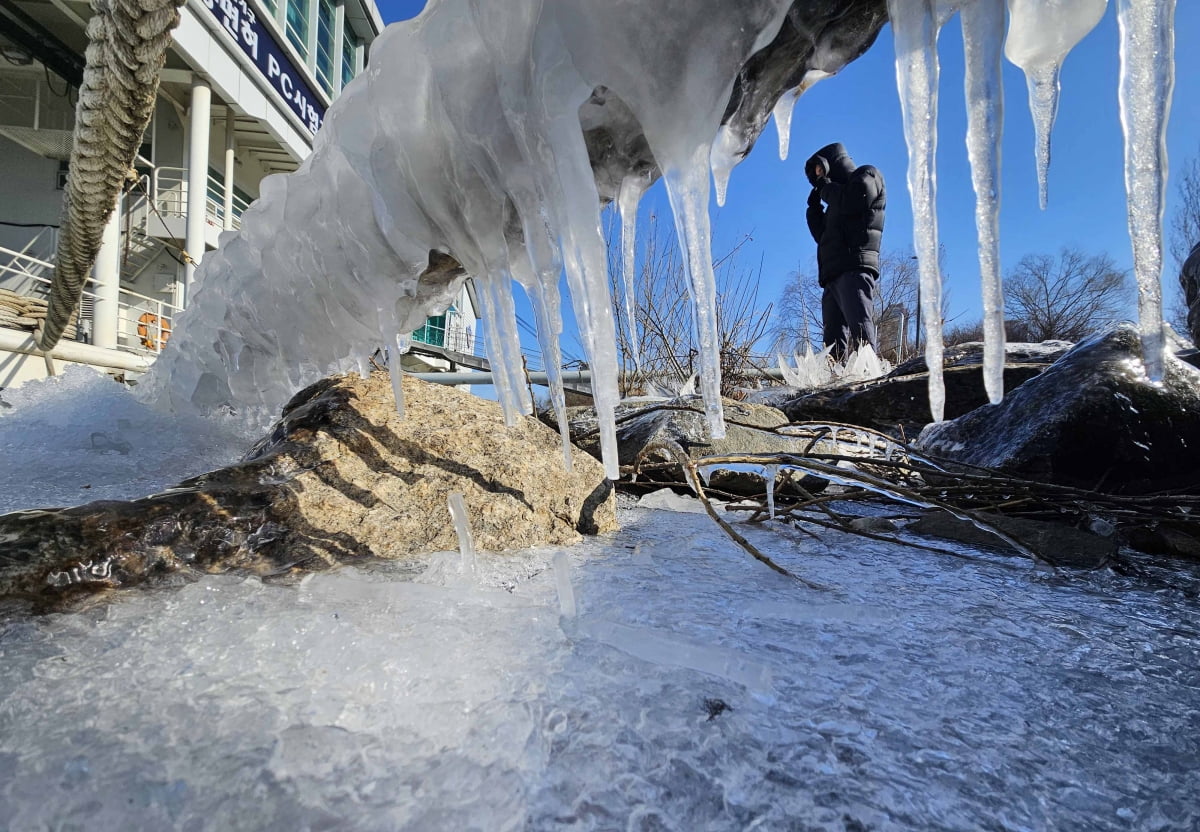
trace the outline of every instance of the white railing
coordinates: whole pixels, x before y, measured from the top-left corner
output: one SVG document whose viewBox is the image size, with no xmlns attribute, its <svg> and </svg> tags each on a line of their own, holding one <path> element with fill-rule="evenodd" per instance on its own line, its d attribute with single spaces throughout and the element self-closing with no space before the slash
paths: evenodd
<svg viewBox="0 0 1200 832">
<path fill-rule="evenodd" d="M 222 225 L 225 213 L 224 202 L 224 182 L 210 174 L 208 178 L 208 187 L 206 201 L 206 210 L 209 217 L 214 220 L 217 225 Z M 234 192 L 232 200 L 232 228 L 239 229 L 241 217 L 249 204 Z"/>
<path fill-rule="evenodd" d="M 144 295 L 125 288 L 118 288 L 118 349 L 144 355 L 154 355 L 160 352 L 170 338 L 173 319 L 180 308 L 172 303 Z M 0 255 L 10 255 L 10 264 L 0 266 L 0 285 L 24 295 L 44 299 L 48 297 L 51 280 L 47 275 L 53 271 L 53 264 L 0 247 Z M 96 302 L 95 281 L 90 277 L 85 281 L 81 305 L 94 311 Z M 94 326 L 94 319 L 80 315 L 80 325 L 87 321 Z M 80 335 L 84 334 L 85 326 L 77 326 Z"/>
<path fill-rule="evenodd" d="M 154 169 L 151 175 L 150 186 L 151 198 L 156 209 L 163 216 L 185 217 L 187 212 L 188 173 L 186 167 L 160 166 Z M 224 213 L 224 182 L 209 174 L 207 178 L 206 201 L 206 219 L 218 227 L 223 227 Z M 239 228 L 241 215 L 248 207 L 248 202 L 235 193 L 232 202 L 232 228 Z"/>
<path fill-rule="evenodd" d="M 165 216 L 185 217 L 187 212 L 187 168 L 160 166 L 154 168 L 151 174 L 151 199 L 158 213 Z"/>
</svg>

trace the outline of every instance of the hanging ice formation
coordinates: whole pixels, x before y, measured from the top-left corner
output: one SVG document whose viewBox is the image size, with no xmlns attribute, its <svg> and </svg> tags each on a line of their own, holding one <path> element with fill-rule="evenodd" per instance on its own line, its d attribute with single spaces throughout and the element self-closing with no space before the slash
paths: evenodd
<svg viewBox="0 0 1200 832">
<path fill-rule="evenodd" d="M 321 373 L 347 368 L 447 306 L 464 279 L 461 273 L 422 278 L 434 251 L 451 255 L 476 282 L 500 400 L 510 421 L 532 409 L 522 376 L 511 281 L 524 285 L 537 312 L 541 348 L 552 371 L 558 366 L 558 279 L 564 269 L 590 365 L 607 473 L 617 477 L 613 410 L 617 399 L 616 350 L 600 216 L 601 194 L 581 128 L 581 108 L 598 89 L 619 98 L 641 130 L 666 183 L 685 257 L 702 353 L 700 379 L 712 433 L 723 435 L 714 283 L 709 246 L 709 153 L 741 66 L 777 34 L 790 0 L 654 0 L 617 4 L 567 0 L 497 3 L 480 0 L 433 0 L 416 22 L 388 27 L 374 45 L 369 69 L 351 83 L 331 109 L 311 155 L 293 175 L 268 178 L 238 232 L 224 235 L 221 248 L 204 259 L 194 300 L 144 389 L 180 407 L 234 408 L 265 423 L 292 392 Z M 632 216 L 637 193 L 630 185 L 624 207 Z M 755 136 L 736 136 L 736 145 L 748 148 Z"/>
<path fill-rule="evenodd" d="M 913 209 L 915 247 L 920 261 L 921 313 L 925 326 L 931 412 L 936 421 L 943 416 L 941 284 L 936 198 L 937 113 L 939 68 L 937 41 L 939 30 L 954 13 L 961 11 L 968 123 L 967 142 L 976 197 L 976 219 L 983 294 L 985 343 L 985 385 L 990 401 L 999 402 L 1003 394 L 1004 341 L 1002 291 L 999 267 L 1000 146 L 1003 128 L 1003 98 L 999 49 L 1002 40 L 1006 56 L 1026 73 L 1034 122 L 1040 203 L 1046 208 L 1051 132 L 1058 104 L 1059 72 L 1066 55 L 1102 19 L 1108 0 L 1006 0 L 1009 20 L 1005 38 L 1003 0 L 887 0 L 895 38 L 897 78 L 909 156 L 908 182 Z M 1122 34 L 1120 103 L 1126 142 L 1125 172 L 1130 230 L 1139 292 L 1139 313 L 1147 373 L 1152 380 L 1161 377 L 1164 342 L 1161 313 L 1162 221 L 1166 175 L 1165 131 L 1173 86 L 1173 25 L 1175 0 L 1118 0 Z"/>
<path fill-rule="evenodd" d="M 637 2 L 432 0 L 417 20 L 388 27 L 373 46 L 370 66 L 335 102 L 308 158 L 294 174 L 264 179 L 259 199 L 198 270 L 197 291 L 169 346 L 138 390 L 173 407 L 235 412 L 253 429 L 269 422 L 291 394 L 324 373 L 366 366 L 365 358 L 384 346 L 392 364 L 398 408 L 403 406 L 398 357 L 407 347 L 407 333 L 450 304 L 466 275 L 474 277 L 499 396 L 510 422 L 532 408 L 522 375 L 512 284 L 518 281 L 530 298 L 549 372 L 558 375 L 561 325 L 558 278 L 564 272 L 589 363 L 607 474 L 618 476 L 613 416 L 617 395 L 616 338 L 599 212 L 602 201 L 618 200 L 622 217 L 624 266 L 629 286 L 637 202 L 648 183 L 662 173 L 684 254 L 701 348 L 700 386 L 713 436 L 723 435 L 714 279 L 709 244 L 709 176 L 715 175 L 719 192 L 774 110 L 782 154 L 786 154 L 792 103 L 802 89 L 835 72 L 870 45 L 883 22 L 882 0 L 792 6 L 791 0 L 641 0 Z M 954 11 L 962 10 L 968 69 L 969 133 L 987 311 L 989 396 L 1000 395 L 998 245 L 1001 0 L 886 0 L 894 27 L 921 278 L 932 412 L 942 416 L 940 291 L 935 172 L 939 28 Z M 1119 0 L 1123 33 L 1122 112 L 1127 135 L 1127 179 L 1145 338 L 1161 338 L 1157 284 L 1161 267 L 1162 135 L 1170 95 L 1173 0 Z M 1090 29 L 1107 0 L 1007 0 L 1011 20 L 1005 48 L 1043 88 L 1071 46 Z M 602 106 L 614 147 L 612 158 L 592 158 L 596 113 Z M 1054 109 L 1033 96 L 1044 136 Z M 552 400 L 562 422 L 561 381 L 555 377 Z M 839 29 L 852 7 L 855 25 Z"/>
</svg>

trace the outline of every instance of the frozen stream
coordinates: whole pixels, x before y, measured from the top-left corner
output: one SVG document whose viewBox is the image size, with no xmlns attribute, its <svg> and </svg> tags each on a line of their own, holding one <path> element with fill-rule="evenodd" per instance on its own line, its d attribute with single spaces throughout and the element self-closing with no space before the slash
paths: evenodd
<svg viewBox="0 0 1200 832">
<path fill-rule="evenodd" d="M 400 829 L 1193 830 L 1200 826 L 1200 574 L 1140 565 L 1137 578 L 1107 573 L 1062 579 L 1001 557 L 980 564 L 853 538 L 806 539 L 786 530 L 741 527 L 770 556 L 837 591 L 810 591 L 753 562 L 700 515 L 635 508 L 623 511 L 624 531 L 568 550 L 579 618 L 560 622 L 550 548 L 479 560 L 479 587 L 462 586 L 455 554 L 438 557 L 430 569 L 392 565 L 315 575 L 294 586 L 223 576 L 148 592 L 131 592 L 82 612 L 33 618 L 0 611 L 0 829 Z"/>
</svg>

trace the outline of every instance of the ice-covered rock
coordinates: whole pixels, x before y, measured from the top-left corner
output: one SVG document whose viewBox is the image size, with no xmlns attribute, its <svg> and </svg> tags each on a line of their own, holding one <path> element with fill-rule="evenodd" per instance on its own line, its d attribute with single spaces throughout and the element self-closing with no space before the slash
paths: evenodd
<svg viewBox="0 0 1200 832">
<path fill-rule="evenodd" d="M 459 541 L 446 504 L 450 493 L 462 496 L 475 546 L 487 551 L 576 542 L 581 534 L 615 529 L 612 490 L 597 462 L 575 450 L 572 472 L 563 471 L 557 435 L 533 418 L 523 418 L 507 431 L 498 405 L 455 389 L 404 378 L 407 420 L 397 415 L 387 374 L 376 373 L 366 380 L 351 376 L 323 380 L 301 392 L 289 403 L 275 429 L 235 465 L 190 479 L 162 493 L 132 501 L 101 501 L 70 509 L 17 512 L 0 516 L 0 593 L 54 598 L 60 593 L 134 584 L 172 570 L 224 571 L 237 568 L 265 575 L 320 568 L 368 557 L 393 558 L 458 548 Z"/>
<path fill-rule="evenodd" d="M 1200 371 L 1168 354 L 1162 382 L 1152 382 L 1146 374 L 1138 332 L 1131 325 L 1123 325 L 1083 342 L 1042 373 L 1011 392 L 1001 404 L 984 406 L 952 421 L 927 427 L 917 445 L 928 453 L 956 461 L 988 467 L 1036 480 L 1115 493 L 1135 494 L 1195 489 L 1200 483 Z"/>
<path fill-rule="evenodd" d="M 670 447 L 677 447 L 694 459 L 716 455 L 765 454 L 799 454 L 807 450 L 834 452 L 827 442 L 812 443 L 810 439 L 780 435 L 770 431 L 788 423 L 787 417 L 777 409 L 764 405 L 723 399 L 726 420 L 726 436 L 713 439 L 704 416 L 703 403 L 697 395 L 654 404 L 646 403 L 636 408 L 619 408 L 617 434 L 619 459 L 622 466 L 631 466 L 644 456 L 643 463 L 656 466 L 652 478 L 656 481 L 685 482 L 684 471 L 666 454 L 652 450 L 653 446 L 664 443 Z M 732 466 L 711 472 L 708 483 L 719 491 L 740 495 L 762 495 L 766 489 L 761 472 Z M 572 439 L 579 446 L 593 455 L 599 455 L 595 410 L 583 408 L 572 413 L 570 424 Z M 793 475 L 808 491 L 820 491 L 827 483 L 814 477 Z M 658 463 L 669 463 L 660 468 Z"/>
<path fill-rule="evenodd" d="M 979 515 L 1048 562 L 1056 565 L 1087 569 L 1098 568 L 1109 562 L 1117 553 L 1117 538 L 1111 535 L 1106 537 L 1087 530 L 1075 528 L 1064 523 L 1043 521 L 981 511 Z M 956 517 L 945 511 L 931 509 L 906 527 L 906 531 L 920 535 L 953 540 L 976 547 L 1010 553 L 1025 558 L 1026 554 L 1017 552 L 998 536 L 968 520 Z"/>
<path fill-rule="evenodd" d="M 898 438 L 913 439 L 930 420 L 927 394 L 929 375 L 921 358 L 907 364 L 903 375 L 892 374 L 882 379 L 837 386 L 804 393 L 781 405 L 781 409 L 791 421 L 832 421 L 872 428 Z M 973 358 L 944 368 L 944 413 L 949 418 L 960 416 L 988 403 L 988 397 L 984 382 L 981 353 L 976 353 Z M 1005 390 L 1010 391 L 1043 371 L 1050 362 L 1038 361 L 1005 363 L 1003 377 Z"/>
</svg>

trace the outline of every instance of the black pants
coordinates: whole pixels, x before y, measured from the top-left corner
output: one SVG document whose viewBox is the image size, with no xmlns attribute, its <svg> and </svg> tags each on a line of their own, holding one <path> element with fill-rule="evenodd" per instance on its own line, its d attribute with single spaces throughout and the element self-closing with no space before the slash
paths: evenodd
<svg viewBox="0 0 1200 832">
<path fill-rule="evenodd" d="M 841 274 L 826 283 L 822 298 L 823 340 L 826 346 L 833 345 L 832 356 L 838 360 L 843 360 L 849 352 L 856 350 L 863 343 L 869 343 L 874 351 L 878 352 L 876 331 L 872 316 L 873 304 L 876 287 L 876 278 L 868 271 L 850 271 Z"/>
</svg>

